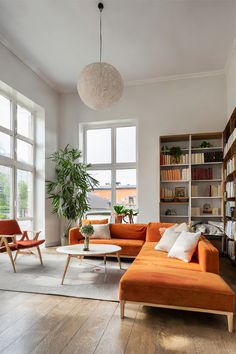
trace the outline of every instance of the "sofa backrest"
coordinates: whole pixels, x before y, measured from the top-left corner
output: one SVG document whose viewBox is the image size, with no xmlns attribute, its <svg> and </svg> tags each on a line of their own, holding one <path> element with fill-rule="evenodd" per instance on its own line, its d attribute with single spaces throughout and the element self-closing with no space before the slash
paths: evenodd
<svg viewBox="0 0 236 354">
<path fill-rule="evenodd" d="M 161 239 L 160 228 L 167 228 L 173 225 L 173 223 L 167 223 L 155 222 L 151 222 L 147 225 L 146 240 L 148 242 L 157 242 Z"/>
<path fill-rule="evenodd" d="M 111 238 L 127 239 L 144 240 L 146 239 L 146 234 L 147 224 L 110 224 L 110 228 Z"/>
</svg>

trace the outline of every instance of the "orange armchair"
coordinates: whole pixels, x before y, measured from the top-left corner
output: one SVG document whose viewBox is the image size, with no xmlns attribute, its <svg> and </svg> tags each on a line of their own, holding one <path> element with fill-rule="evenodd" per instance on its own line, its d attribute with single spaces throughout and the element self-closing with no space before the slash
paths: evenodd
<svg viewBox="0 0 236 354">
<path fill-rule="evenodd" d="M 33 252 L 29 252 L 24 251 L 24 250 L 36 247 L 40 260 L 41 264 L 43 264 L 42 259 L 41 252 L 39 246 L 46 241 L 38 239 L 40 232 L 28 231 L 24 231 L 22 232 L 16 220 L 0 220 L 0 252 L 7 252 L 11 261 L 13 268 L 14 272 L 16 272 L 15 263 L 18 253 L 28 254 L 32 254 Z M 34 237 L 30 240 L 28 233 L 34 233 Z M 17 251 L 13 260 L 12 251 Z M 20 240 L 17 240 L 16 236 L 20 236 Z"/>
</svg>

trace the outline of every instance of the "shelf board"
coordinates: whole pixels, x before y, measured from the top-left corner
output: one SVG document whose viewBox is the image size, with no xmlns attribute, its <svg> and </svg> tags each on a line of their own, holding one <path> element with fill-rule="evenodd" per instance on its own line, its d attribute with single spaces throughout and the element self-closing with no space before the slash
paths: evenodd
<svg viewBox="0 0 236 354">
<path fill-rule="evenodd" d="M 216 147 L 211 147 L 207 148 L 195 147 L 197 148 L 192 147 L 191 150 L 192 151 L 210 151 L 219 150 L 223 150 L 223 147 L 222 146 L 218 146 Z"/>
<path fill-rule="evenodd" d="M 164 165 L 160 165 L 160 168 L 173 167 L 189 167 L 189 164 L 166 164 Z"/>
<path fill-rule="evenodd" d="M 221 199 L 224 197 L 216 196 L 218 197 L 208 196 L 200 196 L 196 197 L 191 197 L 191 199 Z"/>
<path fill-rule="evenodd" d="M 186 183 L 190 181 L 188 180 L 163 180 L 159 182 L 163 183 Z"/>
<path fill-rule="evenodd" d="M 211 179 L 199 180 L 195 179 L 197 180 L 191 180 L 192 184 L 194 182 L 198 182 L 196 183 L 201 182 L 222 182 L 222 180 L 220 179 Z"/>
<path fill-rule="evenodd" d="M 222 215 L 215 215 L 207 214 L 204 214 L 200 215 L 191 215 L 191 218 L 221 218 L 224 216 Z"/>
<path fill-rule="evenodd" d="M 161 215 L 162 218 L 188 218 L 188 216 L 184 215 Z"/>
<path fill-rule="evenodd" d="M 223 161 L 221 162 L 211 162 L 197 163 L 192 163 L 191 166 L 197 166 L 212 165 L 220 165 L 224 162 Z"/>
<path fill-rule="evenodd" d="M 160 202 L 160 204 L 179 204 L 183 205 L 183 204 L 187 205 L 190 203 L 188 202 Z"/>
</svg>

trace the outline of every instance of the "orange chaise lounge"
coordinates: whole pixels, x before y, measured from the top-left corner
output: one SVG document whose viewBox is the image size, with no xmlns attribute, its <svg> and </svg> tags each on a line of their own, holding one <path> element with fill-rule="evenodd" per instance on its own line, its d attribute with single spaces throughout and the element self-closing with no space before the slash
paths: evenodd
<svg viewBox="0 0 236 354">
<path fill-rule="evenodd" d="M 145 305 L 201 312 L 205 312 L 226 315 L 228 320 L 228 328 L 231 333 L 233 328 L 234 294 L 232 290 L 219 275 L 219 255 L 218 251 L 209 241 L 202 237 L 199 242 L 196 250 L 191 262 L 187 263 L 180 260 L 167 257 L 167 253 L 153 249 L 161 237 L 159 228 L 171 226 L 173 224 L 157 223 L 149 223 L 148 225 L 142 224 L 110 224 L 111 239 L 92 239 L 90 243 L 107 243 L 119 245 L 122 249 L 120 256 L 129 257 L 135 257 L 134 261 L 120 280 L 119 291 L 121 318 L 124 318 L 125 302 L 136 302 Z M 69 244 L 83 243 L 83 237 L 77 226 L 69 231 Z"/>
</svg>

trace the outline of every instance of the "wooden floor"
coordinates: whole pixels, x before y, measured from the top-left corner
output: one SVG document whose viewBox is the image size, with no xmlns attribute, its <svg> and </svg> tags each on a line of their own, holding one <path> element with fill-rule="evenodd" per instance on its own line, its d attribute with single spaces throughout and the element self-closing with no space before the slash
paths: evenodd
<svg viewBox="0 0 236 354">
<path fill-rule="evenodd" d="M 119 316 L 119 304 L 111 302 L 55 296 L 0 291 L 0 353 L 22 354 L 33 353 L 45 353 L 49 354 L 70 353 L 87 354 L 91 353 L 102 354 L 120 354 L 127 353 L 142 354 L 166 353 L 213 354 L 236 353 L 236 331 L 230 335 L 227 331 L 226 317 L 214 315 L 145 307 L 133 304 L 126 306 L 126 319 L 120 320 Z M 228 280 L 235 286 L 236 280 L 236 269 L 231 267 L 225 260 Z"/>
</svg>

